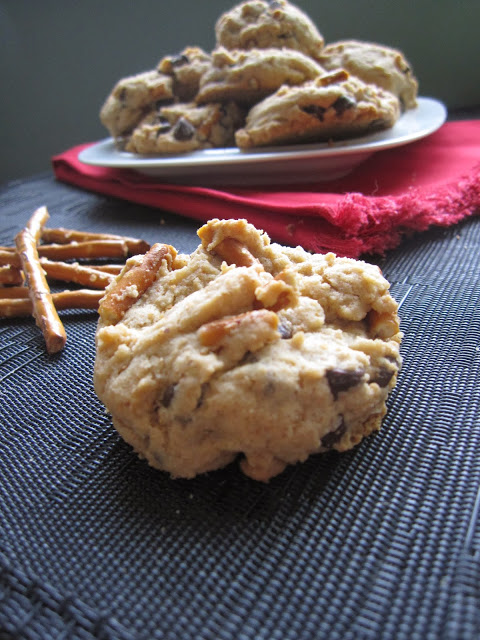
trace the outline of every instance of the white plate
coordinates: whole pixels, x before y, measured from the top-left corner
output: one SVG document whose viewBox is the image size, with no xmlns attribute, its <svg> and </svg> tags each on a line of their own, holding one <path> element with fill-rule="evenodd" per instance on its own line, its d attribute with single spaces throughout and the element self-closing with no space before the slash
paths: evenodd
<svg viewBox="0 0 480 640">
<path fill-rule="evenodd" d="M 104 167 L 129 169 L 173 183 L 207 186 L 220 185 L 290 184 L 304 182 L 332 180 L 346 175 L 375 152 L 413 142 L 431 134 L 445 122 L 447 115 L 445 106 L 433 98 L 419 97 L 417 108 L 406 111 L 392 128 L 363 137 L 332 143 L 314 143 L 305 145 L 263 148 L 247 152 L 234 148 L 211 149 L 173 155 L 151 156 L 140 155 L 117 150 L 111 138 L 100 141 L 79 153 L 79 160 L 85 164 Z"/>
</svg>

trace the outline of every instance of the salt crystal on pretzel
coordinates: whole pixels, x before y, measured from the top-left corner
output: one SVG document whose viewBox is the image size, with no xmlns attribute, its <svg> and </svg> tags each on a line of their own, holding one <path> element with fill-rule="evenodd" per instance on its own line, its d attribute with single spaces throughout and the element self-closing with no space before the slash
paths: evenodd
<svg viewBox="0 0 480 640">
<path fill-rule="evenodd" d="M 37 245 L 41 237 L 42 228 L 50 216 L 44 205 L 35 211 L 24 229 L 17 234 L 15 240 L 29 292 L 32 307 L 31 311 L 44 337 L 48 353 L 55 353 L 63 349 L 66 342 L 66 332 L 55 308 L 47 281 L 39 260 Z"/>
<path fill-rule="evenodd" d="M 99 308 L 100 317 L 106 322 L 115 324 L 121 320 L 125 313 L 145 292 L 155 281 L 159 268 L 164 260 L 170 268 L 177 252 L 171 245 L 157 243 L 142 257 L 141 261 L 124 273 L 108 288 Z"/>
</svg>

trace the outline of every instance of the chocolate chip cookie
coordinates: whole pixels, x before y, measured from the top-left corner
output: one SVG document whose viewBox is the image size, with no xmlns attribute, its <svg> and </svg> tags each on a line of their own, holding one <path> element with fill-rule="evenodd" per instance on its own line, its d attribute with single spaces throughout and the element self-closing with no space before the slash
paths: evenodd
<svg viewBox="0 0 480 640">
<path fill-rule="evenodd" d="M 193 100 L 198 91 L 201 78 L 211 65 L 211 59 L 210 54 L 206 53 L 202 48 L 193 46 L 188 46 L 178 54 L 163 57 L 157 65 L 157 69 L 160 73 L 168 75 L 173 78 L 173 92 L 176 98 L 182 102 L 188 102 Z"/>
<path fill-rule="evenodd" d="M 368 83 L 372 83 L 392 93 L 398 97 L 404 109 L 410 109 L 417 106 L 418 83 L 413 73 L 412 68 L 402 52 L 396 49 L 383 45 L 355 40 L 345 40 L 327 45 L 322 52 L 321 59 L 322 65 L 328 70 L 343 68 L 353 75 Z"/>
<path fill-rule="evenodd" d="M 180 103 L 154 109 L 144 118 L 134 130 L 128 139 L 125 146 L 126 151 L 143 154 L 179 153 L 209 148 L 229 147 L 234 145 L 234 133 L 244 121 L 244 112 L 234 103 L 211 103 L 204 105 L 193 103 L 184 104 Z"/>
<path fill-rule="evenodd" d="M 102 106 L 100 113 L 100 120 L 114 138 L 128 135 L 155 103 L 160 102 L 164 103 L 173 99 L 173 81 L 171 77 L 155 70 L 150 70 L 145 72 L 124 78 L 118 81 Z"/>
<path fill-rule="evenodd" d="M 217 46 L 222 46 L 228 49 L 276 48 L 288 48 L 300 51 L 314 58 L 318 58 L 324 44 L 324 39 L 311 19 L 296 6 L 284 0 L 246 0 L 220 16 L 216 22 L 215 29 Z"/>
<path fill-rule="evenodd" d="M 176 477 L 187 478 L 225 466 L 239 457 L 242 471 L 252 478 L 266 482 L 288 466 L 306 460 L 309 455 L 332 450 L 347 451 L 380 427 L 389 393 L 395 385 L 401 361 L 398 307 L 389 292 L 389 285 L 377 266 L 329 254 L 312 255 L 300 248 L 288 248 L 270 242 L 268 236 L 242 220 L 211 220 L 199 230 L 200 246 L 190 255 L 177 254 L 173 247 L 156 243 L 147 254 L 130 259 L 120 277 L 108 288 L 99 308 L 94 379 L 96 393 L 110 412 L 117 431 L 153 466 Z"/>
<path fill-rule="evenodd" d="M 222 47 L 212 53 L 212 66 L 202 77 L 196 101 L 200 103 L 232 100 L 246 104 L 254 104 L 275 91 L 284 84 L 291 85 L 297 85 L 326 73 L 319 64 L 309 57 L 300 52 L 289 49 L 252 49 L 247 51 L 239 50 L 229 51 Z"/>
<path fill-rule="evenodd" d="M 399 117 L 400 108 L 398 99 L 391 93 L 383 90 L 372 84 L 367 84 L 342 69 L 295 87 L 283 86 L 276 92 L 252 107 L 247 116 L 245 127 L 235 133 L 236 144 L 241 148 L 248 148 L 269 145 L 296 144 L 319 141 L 334 140 L 353 137 L 391 127 Z"/>
</svg>

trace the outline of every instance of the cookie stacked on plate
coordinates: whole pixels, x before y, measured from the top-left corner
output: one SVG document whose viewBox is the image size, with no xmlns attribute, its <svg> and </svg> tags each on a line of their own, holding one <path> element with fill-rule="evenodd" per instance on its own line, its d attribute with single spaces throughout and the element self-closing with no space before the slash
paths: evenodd
<svg viewBox="0 0 480 640">
<path fill-rule="evenodd" d="M 187 46 L 179 54 L 162 58 L 155 68 L 120 80 L 109 94 L 100 112 L 101 121 L 121 149 L 140 154 L 163 154 L 180 153 L 202 149 L 238 146 L 242 149 L 345 139 L 392 127 L 403 111 L 416 107 L 418 83 L 402 52 L 387 46 L 355 40 L 347 40 L 326 44 L 323 36 L 308 15 L 286 0 L 246 0 L 220 16 L 215 25 L 216 47 L 210 53 L 197 46 Z"/>
</svg>

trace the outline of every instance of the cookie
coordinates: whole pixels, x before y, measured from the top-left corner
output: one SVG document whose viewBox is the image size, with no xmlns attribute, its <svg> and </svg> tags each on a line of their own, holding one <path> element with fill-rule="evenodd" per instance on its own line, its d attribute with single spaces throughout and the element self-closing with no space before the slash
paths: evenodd
<svg viewBox="0 0 480 640">
<path fill-rule="evenodd" d="M 216 42 L 217 47 L 222 46 L 228 49 L 285 48 L 293 49 L 315 58 L 319 56 L 324 44 L 324 39 L 311 19 L 296 6 L 284 0 L 247 0 L 221 15 L 215 25 Z"/>
<path fill-rule="evenodd" d="M 151 70 L 121 79 L 114 87 L 101 108 L 100 115 L 100 120 L 114 138 L 128 135 L 156 102 L 167 102 L 173 99 L 173 81 L 171 77 L 155 70 Z"/>
<path fill-rule="evenodd" d="M 232 100 L 246 104 L 254 104 L 275 91 L 284 84 L 291 85 L 297 85 L 326 73 L 313 59 L 297 51 L 290 49 L 253 49 L 246 51 L 241 50 L 229 51 L 222 47 L 212 53 L 212 66 L 202 77 L 196 101 L 200 103 Z"/>
<path fill-rule="evenodd" d="M 184 102 L 192 101 L 197 93 L 200 81 L 205 72 L 211 67 L 211 56 L 201 48 L 189 46 L 182 50 L 179 54 L 167 56 L 161 59 L 157 66 L 157 70 L 161 73 L 173 77 L 173 93 L 179 101 Z"/>
<path fill-rule="evenodd" d="M 295 87 L 282 86 L 279 90 L 251 108 L 247 115 L 245 127 L 235 133 L 236 144 L 241 148 L 246 148 L 269 145 L 295 144 L 348 138 L 391 127 L 397 120 L 400 112 L 399 101 L 394 95 L 348 74 L 344 69 L 320 77 L 314 80 Z"/>
<path fill-rule="evenodd" d="M 351 74 L 368 83 L 372 83 L 392 93 L 398 97 L 404 110 L 417 107 L 418 83 L 408 62 L 401 51 L 393 48 L 378 44 L 353 40 L 345 40 L 327 45 L 322 52 L 321 63 L 329 71 L 340 68 L 344 68 Z"/>
<path fill-rule="evenodd" d="M 139 124 L 132 133 L 125 146 L 126 151 L 143 154 L 178 153 L 216 147 L 229 147 L 234 145 L 234 133 L 244 121 L 244 113 L 235 103 L 211 103 L 200 106 L 194 103 L 182 104 L 161 107 L 150 112 Z"/>
<path fill-rule="evenodd" d="M 292 464 L 306 460 L 310 455 L 331 450 L 347 451 L 380 427 L 389 393 L 395 385 L 401 361 L 398 305 L 389 293 L 389 285 L 377 266 L 328 253 L 312 255 L 300 248 L 288 248 L 270 242 L 268 236 L 243 220 L 211 220 L 199 230 L 200 246 L 190 255 L 177 254 L 172 246 L 156 244 L 147 254 L 130 259 L 121 275 L 109 286 L 99 308 L 94 375 L 95 392 L 106 406 L 119 433 L 152 466 L 169 472 L 174 477 L 187 478 L 228 465 L 239 456 L 241 469 L 249 477 L 265 482 Z"/>
</svg>

